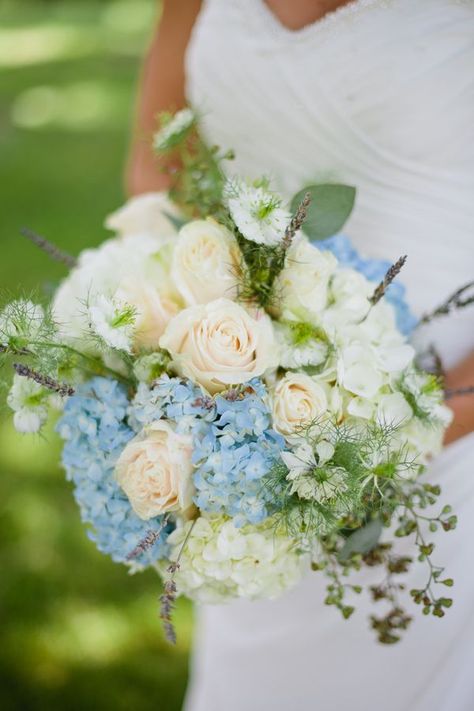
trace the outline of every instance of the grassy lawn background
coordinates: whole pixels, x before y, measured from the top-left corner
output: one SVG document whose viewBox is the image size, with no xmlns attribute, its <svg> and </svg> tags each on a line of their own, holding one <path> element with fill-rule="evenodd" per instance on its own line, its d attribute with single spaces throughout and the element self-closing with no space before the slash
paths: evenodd
<svg viewBox="0 0 474 711">
<path fill-rule="evenodd" d="M 59 442 L 51 431 L 44 439 L 19 437 L 13 430 L 7 409 L 2 409 L 0 425 L 0 708 L 4 711 L 106 710 L 174 711 L 180 708 L 186 677 L 192 618 L 189 605 L 180 601 L 177 617 L 179 644 L 171 649 L 163 639 L 157 612 L 159 582 L 153 573 L 132 576 L 96 551 L 85 535 L 71 492 L 58 465 Z M 104 239 L 103 218 L 123 200 L 122 175 L 138 63 L 152 25 L 156 3 L 151 0 L 28 2 L 0 2 L 0 151 L 1 219 L 0 286 L 3 292 L 18 294 L 52 287 L 65 272 L 19 236 L 19 227 L 28 225 L 73 254 Z"/>
</svg>

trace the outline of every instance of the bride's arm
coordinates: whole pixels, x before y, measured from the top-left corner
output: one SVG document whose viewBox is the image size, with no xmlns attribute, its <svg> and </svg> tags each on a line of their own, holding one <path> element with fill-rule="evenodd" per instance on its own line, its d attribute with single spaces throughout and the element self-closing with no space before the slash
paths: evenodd
<svg viewBox="0 0 474 711">
<path fill-rule="evenodd" d="M 474 431 L 474 394 L 466 394 L 452 397 L 448 402 L 449 406 L 454 412 L 454 420 L 446 434 L 445 443 L 449 443 L 469 433 Z M 468 358 L 463 361 L 448 373 L 446 379 L 446 386 L 448 390 L 456 390 L 464 388 L 468 388 L 474 385 L 474 352 Z"/>
<path fill-rule="evenodd" d="M 158 164 L 151 151 L 151 137 L 156 128 L 156 116 L 159 111 L 180 109 L 185 103 L 184 83 L 184 58 L 191 31 L 201 4 L 201 0 L 164 0 L 162 14 L 150 46 L 142 71 L 133 136 L 126 177 L 128 193 L 133 195 L 153 190 L 167 189 L 167 176 L 160 172 Z"/>
</svg>

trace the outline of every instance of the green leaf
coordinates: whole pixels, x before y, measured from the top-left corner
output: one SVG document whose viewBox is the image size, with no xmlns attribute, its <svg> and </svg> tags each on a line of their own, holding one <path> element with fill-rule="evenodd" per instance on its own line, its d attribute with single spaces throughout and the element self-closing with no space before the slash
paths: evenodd
<svg viewBox="0 0 474 711">
<path fill-rule="evenodd" d="M 186 223 L 186 220 L 180 217 L 178 217 L 167 212 L 168 211 L 163 211 L 164 216 L 168 219 L 175 228 L 175 229 L 179 231 Z"/>
<path fill-rule="evenodd" d="M 352 211 L 354 204 L 356 191 L 354 187 L 340 184 L 321 184 L 307 186 L 295 195 L 291 203 L 291 209 L 294 213 L 308 191 L 311 196 L 311 202 L 308 209 L 307 216 L 302 228 L 306 235 L 312 240 L 321 240 L 333 236 L 341 230 Z"/>
<path fill-rule="evenodd" d="M 378 543 L 381 535 L 383 526 L 380 519 L 374 519 L 364 526 L 356 530 L 346 541 L 339 553 L 338 558 L 340 562 L 345 562 L 355 553 L 366 554 L 370 552 Z"/>
</svg>

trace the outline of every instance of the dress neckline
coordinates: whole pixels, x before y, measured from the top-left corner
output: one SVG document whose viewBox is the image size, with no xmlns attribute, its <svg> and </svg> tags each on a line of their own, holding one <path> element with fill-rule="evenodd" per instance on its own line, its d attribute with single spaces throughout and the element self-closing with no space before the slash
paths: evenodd
<svg viewBox="0 0 474 711">
<path fill-rule="evenodd" d="M 282 22 L 268 4 L 266 0 L 252 0 L 252 5 L 258 12 L 261 18 L 268 29 L 273 35 L 278 35 L 282 38 L 289 40 L 297 41 L 321 30 L 326 29 L 336 23 L 340 20 L 350 16 L 367 7 L 375 4 L 379 0 L 353 0 L 333 10 L 328 12 L 321 17 L 297 29 L 290 28 Z"/>
</svg>

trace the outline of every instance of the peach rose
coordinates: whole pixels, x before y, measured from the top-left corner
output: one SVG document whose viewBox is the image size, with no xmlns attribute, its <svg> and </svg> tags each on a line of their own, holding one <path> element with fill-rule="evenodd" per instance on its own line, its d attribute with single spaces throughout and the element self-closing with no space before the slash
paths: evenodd
<svg viewBox="0 0 474 711">
<path fill-rule="evenodd" d="M 294 434 L 300 429 L 310 425 L 315 421 L 321 418 L 328 411 L 328 403 L 326 393 L 323 387 L 307 374 L 288 372 L 278 383 L 273 393 L 273 419 L 274 427 L 277 431 L 286 436 Z"/>
<path fill-rule="evenodd" d="M 142 519 L 146 520 L 167 512 L 176 511 L 184 512 L 191 507 L 194 490 L 192 478 L 193 467 L 191 462 L 192 448 L 191 436 L 177 434 L 168 422 L 158 420 L 147 427 L 143 432 L 128 443 L 118 460 L 115 472 L 118 483 L 126 494 L 135 513 Z"/>
<path fill-rule="evenodd" d="M 134 325 L 133 346 L 140 348 L 157 348 L 160 338 L 164 332 L 168 323 L 179 311 L 178 305 L 170 298 L 161 294 L 150 282 L 127 279 L 122 282 L 117 292 L 117 296 L 123 301 L 133 306 L 136 310 L 136 316 Z"/>
<path fill-rule="evenodd" d="M 187 305 L 207 303 L 221 297 L 232 299 L 236 296 L 238 283 L 238 276 L 240 261 L 240 251 L 234 237 L 228 230 L 211 219 L 194 221 L 187 224 L 180 230 L 173 256 L 172 269 L 171 275 L 175 285 Z"/>
<path fill-rule="evenodd" d="M 228 386 L 246 382 L 254 377 L 262 375 L 268 369 L 276 366 L 277 362 L 272 324 L 268 316 L 262 312 L 252 316 L 242 306 L 222 297 L 206 305 L 199 305 L 183 310 L 170 321 L 164 334 L 160 340 L 160 346 L 171 353 L 175 370 L 179 375 L 187 377 L 203 386 L 211 393 L 216 393 Z"/>
</svg>

